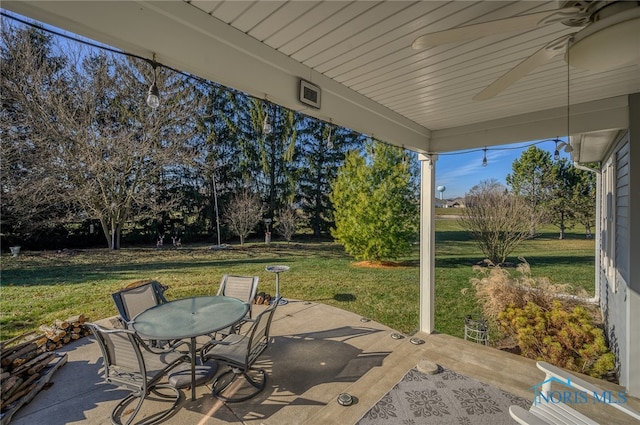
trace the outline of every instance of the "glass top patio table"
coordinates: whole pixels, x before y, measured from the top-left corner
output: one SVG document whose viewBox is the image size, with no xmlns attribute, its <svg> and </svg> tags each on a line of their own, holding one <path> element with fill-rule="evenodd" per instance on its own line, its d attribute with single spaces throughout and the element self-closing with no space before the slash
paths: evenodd
<svg viewBox="0 0 640 425">
<path fill-rule="evenodd" d="M 192 401 L 195 399 L 196 375 L 195 377 L 196 337 L 212 333 L 230 327 L 244 318 L 250 305 L 236 298 L 221 296 L 201 296 L 180 299 L 155 306 L 142 312 L 135 316 L 131 324 L 134 330 L 144 338 L 155 340 L 172 340 L 190 338 L 191 382 Z"/>
<path fill-rule="evenodd" d="M 157 305 L 137 315 L 132 322 L 133 329 L 144 338 L 157 340 L 191 338 L 215 332 L 233 325 L 242 319 L 249 309 L 249 305 L 236 298 L 221 296 L 201 296 L 180 299 Z"/>
</svg>

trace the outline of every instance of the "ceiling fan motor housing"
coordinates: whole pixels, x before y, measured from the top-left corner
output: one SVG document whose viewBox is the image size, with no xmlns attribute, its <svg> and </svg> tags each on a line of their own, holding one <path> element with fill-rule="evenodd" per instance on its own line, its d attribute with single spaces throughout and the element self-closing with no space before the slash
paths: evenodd
<svg viewBox="0 0 640 425">
<path fill-rule="evenodd" d="M 630 2 L 622 1 L 607 2 L 603 1 L 597 1 L 589 3 L 588 10 L 590 23 L 583 29 L 574 34 L 564 59 L 571 65 L 581 69 L 596 71 L 604 71 L 633 63 L 640 64 L 640 2 L 634 1 Z"/>
</svg>

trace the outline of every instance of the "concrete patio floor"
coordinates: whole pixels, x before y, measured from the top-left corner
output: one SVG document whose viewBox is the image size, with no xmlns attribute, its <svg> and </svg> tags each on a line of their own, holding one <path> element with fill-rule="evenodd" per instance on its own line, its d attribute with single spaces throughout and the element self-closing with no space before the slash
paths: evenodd
<svg viewBox="0 0 640 425">
<path fill-rule="evenodd" d="M 327 305 L 291 300 L 278 308 L 271 329 L 272 343 L 259 362 L 268 374 L 266 389 L 251 400 L 240 403 L 223 403 L 213 397 L 209 386 L 198 387 L 196 400 L 191 401 L 190 390 L 183 391 L 183 398 L 173 415 L 163 422 L 169 424 L 313 424 L 354 424 L 420 360 L 428 360 L 519 396 L 533 399 L 532 387 L 545 378 L 532 360 L 442 334 L 415 334 L 426 342 L 415 346 L 408 338 L 392 339 L 393 329 L 372 321 L 363 321 L 360 316 Z M 68 352 L 68 362 L 54 374 L 51 387 L 40 392 L 33 400 L 14 415 L 11 425 L 108 424 L 111 410 L 128 392 L 103 383 L 100 372 L 102 365 L 101 354 L 97 344 L 90 336 L 68 345 L 61 351 Z M 589 414 L 601 423 L 629 423 L 628 418 L 611 408 L 585 406 Z M 135 422 L 167 406 L 146 401 Z M 355 404 L 344 408 L 335 401 L 342 391 L 355 397 Z M 619 391 L 619 386 L 582 376 L 604 389 Z M 640 400 L 629 398 L 629 405 L 639 411 Z M 254 313 L 263 307 L 254 305 Z"/>
</svg>

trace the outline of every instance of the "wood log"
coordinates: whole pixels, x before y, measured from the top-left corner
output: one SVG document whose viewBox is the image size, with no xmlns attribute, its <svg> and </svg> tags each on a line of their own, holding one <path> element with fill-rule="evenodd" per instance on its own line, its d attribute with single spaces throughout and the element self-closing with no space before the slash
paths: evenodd
<svg viewBox="0 0 640 425">
<path fill-rule="evenodd" d="M 1 351 L 1 357 L 4 358 L 16 352 L 33 343 L 34 343 L 34 340 L 29 340 L 18 344 L 8 347 Z"/>
<path fill-rule="evenodd" d="M 72 340 L 76 340 L 81 338 L 82 336 L 81 334 L 77 333 L 72 333 L 70 337 L 71 337 Z"/>
<path fill-rule="evenodd" d="M 45 336 L 41 336 L 40 338 L 34 340 L 33 342 L 40 348 L 44 346 L 48 340 L 49 339 Z"/>
<path fill-rule="evenodd" d="M 37 345 L 35 343 L 31 342 L 19 350 L 16 351 L 9 355 L 3 357 L 0 363 L 4 366 L 10 365 L 15 359 L 20 357 L 29 352 L 37 349 Z"/>
<path fill-rule="evenodd" d="M 19 376 L 15 375 L 7 379 L 2 382 L 1 387 L 2 399 L 6 399 L 14 392 L 10 390 L 13 388 L 17 389 L 17 387 L 21 384 L 23 380 Z"/>
<path fill-rule="evenodd" d="M 11 376 L 10 372 L 6 371 L 2 371 L 0 374 L 0 381 L 3 381 Z"/>
<path fill-rule="evenodd" d="M 42 360 L 38 363 L 32 367 L 27 370 L 27 374 L 31 375 L 36 374 L 39 372 L 46 366 L 56 357 L 56 353 L 52 353 L 46 358 Z"/>
<path fill-rule="evenodd" d="M 27 332 L 17 336 L 4 341 L 0 342 L 0 349 L 3 350 L 9 345 L 11 344 L 35 333 L 34 331 L 30 331 L 28 332 Z"/>
<path fill-rule="evenodd" d="M 39 347 L 35 347 L 37 348 L 32 351 L 26 353 L 20 357 L 13 360 L 12 365 L 14 371 L 16 367 L 21 365 L 32 359 L 43 352 L 44 350 Z"/>
<path fill-rule="evenodd" d="M 65 336 L 67 332 L 63 329 L 60 329 L 52 326 L 42 325 L 38 329 L 43 332 L 49 339 L 58 341 L 61 338 Z"/>
<path fill-rule="evenodd" d="M 58 319 L 55 319 L 53 325 L 54 326 L 60 329 L 67 329 L 70 325 L 71 324 L 67 321 L 62 320 Z"/>
<path fill-rule="evenodd" d="M 30 392 L 30 391 L 36 387 L 35 383 L 20 391 L 15 393 L 15 394 L 5 401 L 2 402 L 2 404 L 1 409 L 4 410 L 13 403 Z"/>
<path fill-rule="evenodd" d="M 45 385 L 47 385 L 51 379 L 53 373 L 67 362 L 67 355 L 66 353 L 62 355 L 57 355 L 57 359 L 53 362 L 51 362 L 50 366 L 43 371 L 41 375 L 41 379 L 37 379 L 29 388 L 29 391 L 20 391 L 26 394 L 12 404 L 8 403 L 3 403 L 1 408 L 4 412 L 0 420 L 0 425 L 8 425 L 13 415 L 25 404 L 29 403 Z"/>
<path fill-rule="evenodd" d="M 46 345 L 46 351 L 49 352 L 54 351 L 57 347 L 56 348 L 56 343 L 52 341 L 48 341 Z"/>
<path fill-rule="evenodd" d="M 34 374 L 32 375 L 31 375 L 21 383 L 18 387 L 16 391 L 22 392 L 21 391 L 23 390 L 33 382 L 42 377 L 38 374 Z"/>
<path fill-rule="evenodd" d="M 16 375 L 28 370 L 42 361 L 46 358 L 47 358 L 53 355 L 49 352 L 45 352 L 25 363 L 17 367 L 13 370 L 12 374 Z"/>
<path fill-rule="evenodd" d="M 85 323 L 86 319 L 84 315 L 83 314 L 79 314 L 79 315 L 72 316 L 66 319 L 66 323 L 67 322 L 73 326 L 76 326 L 77 324 L 81 324 Z"/>
<path fill-rule="evenodd" d="M 14 384 L 14 385 L 4 392 L 2 394 L 1 400 L 7 400 L 11 398 L 18 390 L 23 382 L 23 378 L 18 378 L 18 379 Z"/>
</svg>

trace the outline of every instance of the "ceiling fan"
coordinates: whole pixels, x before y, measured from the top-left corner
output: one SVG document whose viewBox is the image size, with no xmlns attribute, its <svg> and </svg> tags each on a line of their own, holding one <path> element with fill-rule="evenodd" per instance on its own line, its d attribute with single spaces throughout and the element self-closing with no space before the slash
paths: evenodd
<svg viewBox="0 0 640 425">
<path fill-rule="evenodd" d="M 567 0 L 563 2 L 560 9 L 523 15 L 455 28 L 423 35 L 417 38 L 412 45 L 413 49 L 423 49 L 442 44 L 465 41 L 493 35 L 535 28 L 559 22 L 570 27 L 582 28 L 575 32 L 561 37 L 547 44 L 474 96 L 473 100 L 486 100 L 494 97 L 538 67 L 545 64 L 560 53 L 565 53 L 565 60 L 572 66 L 583 69 L 597 71 L 609 70 L 634 61 L 640 66 L 640 1 Z"/>
</svg>

